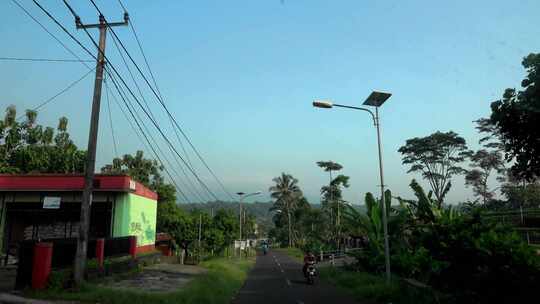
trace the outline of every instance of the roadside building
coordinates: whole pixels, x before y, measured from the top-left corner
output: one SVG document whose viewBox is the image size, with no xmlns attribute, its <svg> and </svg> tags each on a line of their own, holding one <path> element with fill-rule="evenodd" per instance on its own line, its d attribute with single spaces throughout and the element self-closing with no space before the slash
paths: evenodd
<svg viewBox="0 0 540 304">
<path fill-rule="evenodd" d="M 12 257 L 16 256 L 18 243 L 25 240 L 36 240 L 66 238 L 74 238 L 78 237 L 80 210 L 84 180 L 84 175 L 66 175 L 50 174 L 28 175 L 0 175 L 0 248 L 3 253 L 9 252 Z M 106 238 L 130 236 L 137 236 L 137 253 L 151 251 L 155 248 L 156 229 L 157 194 L 125 175 L 96 175 L 94 181 L 94 189 L 91 207 L 91 216 L 89 234 L 89 238 Z"/>
</svg>

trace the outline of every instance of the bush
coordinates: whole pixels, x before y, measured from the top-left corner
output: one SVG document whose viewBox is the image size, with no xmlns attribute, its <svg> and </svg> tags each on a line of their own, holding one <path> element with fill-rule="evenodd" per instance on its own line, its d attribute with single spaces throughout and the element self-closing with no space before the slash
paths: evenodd
<svg viewBox="0 0 540 304">
<path fill-rule="evenodd" d="M 448 268 L 448 262 L 436 260 L 425 247 L 420 247 L 414 250 L 403 249 L 391 257 L 392 261 L 393 271 L 400 274 L 402 277 L 413 278 L 422 282 L 429 282 L 432 276 L 439 275 L 442 269 Z"/>
<path fill-rule="evenodd" d="M 410 275 L 417 278 L 422 278 L 422 274 L 417 272 L 423 268 L 419 264 L 424 263 L 433 268 L 428 270 L 427 283 L 440 290 L 454 294 L 461 303 L 505 303 L 514 302 L 532 296 L 540 276 L 540 270 L 539 259 L 532 248 L 526 244 L 508 227 L 486 223 L 481 221 L 479 213 L 472 216 L 463 216 L 452 219 L 443 218 L 428 227 L 417 227 L 412 248 L 421 248 L 411 255 L 403 254 L 399 270 L 405 275 Z"/>
<path fill-rule="evenodd" d="M 72 277 L 72 273 L 71 269 L 61 269 L 63 270 L 59 270 L 51 271 L 51 272 L 48 279 L 47 288 L 53 291 L 59 291 L 71 287 L 73 278 Z"/>
</svg>

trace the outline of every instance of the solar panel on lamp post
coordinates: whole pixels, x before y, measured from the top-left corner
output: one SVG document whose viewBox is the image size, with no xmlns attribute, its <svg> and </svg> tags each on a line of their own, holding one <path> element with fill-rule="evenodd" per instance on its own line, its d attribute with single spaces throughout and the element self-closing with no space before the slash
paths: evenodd
<svg viewBox="0 0 540 304">
<path fill-rule="evenodd" d="M 313 102 L 313 107 L 324 108 L 328 108 L 339 107 L 365 111 L 371 114 L 377 133 L 378 152 L 380 180 L 381 196 L 381 202 L 383 214 L 383 221 L 385 256 L 385 261 L 386 279 L 387 283 L 390 283 L 391 277 L 390 254 L 388 235 L 388 223 L 387 214 L 384 191 L 384 180 L 381 143 L 380 128 L 380 123 L 378 109 L 381 105 L 391 97 L 391 93 L 373 91 L 364 102 L 363 105 L 375 107 L 375 113 L 369 109 L 361 107 L 348 106 L 337 104 L 327 100 L 317 100 Z"/>
</svg>

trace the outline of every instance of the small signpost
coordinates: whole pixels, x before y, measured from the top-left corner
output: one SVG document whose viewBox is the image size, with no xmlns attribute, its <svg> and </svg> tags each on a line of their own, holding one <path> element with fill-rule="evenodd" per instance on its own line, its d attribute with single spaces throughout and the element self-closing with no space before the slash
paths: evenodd
<svg viewBox="0 0 540 304">
<path fill-rule="evenodd" d="M 43 200 L 43 209 L 60 209 L 61 197 L 49 197 L 45 196 Z"/>
</svg>

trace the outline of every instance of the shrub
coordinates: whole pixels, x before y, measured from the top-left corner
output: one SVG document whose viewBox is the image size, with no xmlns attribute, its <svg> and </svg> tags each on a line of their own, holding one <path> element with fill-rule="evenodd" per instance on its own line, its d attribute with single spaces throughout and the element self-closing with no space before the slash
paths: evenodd
<svg viewBox="0 0 540 304">
<path fill-rule="evenodd" d="M 533 294 L 534 288 L 540 278 L 540 271 L 538 258 L 533 250 L 518 237 L 510 228 L 482 222 L 478 213 L 471 216 L 463 216 L 451 220 L 443 219 L 432 224 L 429 228 L 419 226 L 415 244 L 428 250 L 430 257 L 425 257 L 427 263 L 431 259 L 430 265 L 437 266 L 430 271 L 428 283 L 438 289 L 455 294 L 461 303 L 501 303 L 514 302 L 521 297 L 524 299 Z M 416 265 L 412 262 L 413 270 Z M 422 260 L 422 255 L 417 259 Z"/>
<path fill-rule="evenodd" d="M 60 270 L 56 270 L 52 271 L 51 272 L 48 279 L 47 288 L 54 291 L 59 291 L 71 287 L 72 283 L 72 273 L 71 269 L 64 269 Z"/>
</svg>

